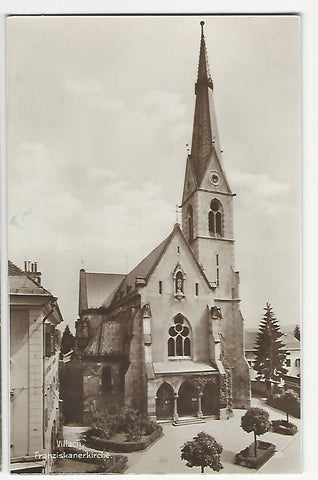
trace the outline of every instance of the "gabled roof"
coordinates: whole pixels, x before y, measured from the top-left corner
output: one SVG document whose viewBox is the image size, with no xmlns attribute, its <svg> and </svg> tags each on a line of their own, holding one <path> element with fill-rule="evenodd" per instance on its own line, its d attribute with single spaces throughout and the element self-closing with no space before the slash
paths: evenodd
<svg viewBox="0 0 318 480">
<path fill-rule="evenodd" d="M 172 237 L 173 230 L 166 239 L 165 239 L 156 247 L 135 267 L 127 274 L 118 288 L 118 292 L 123 292 L 124 296 L 125 295 L 136 289 L 135 281 L 137 277 L 144 279 L 146 283 L 150 275 L 162 256 Z"/>
<path fill-rule="evenodd" d="M 256 343 L 258 331 L 256 330 L 245 330 L 244 332 L 245 344 L 245 351 L 252 351 L 256 349 Z M 299 350 L 300 348 L 300 344 L 299 340 L 295 338 L 292 334 L 288 333 L 283 333 L 281 338 L 280 339 L 283 343 L 285 345 L 285 349 L 288 350 Z"/>
<path fill-rule="evenodd" d="M 174 236 L 179 233 L 182 237 L 189 250 L 190 253 L 206 283 L 210 286 L 209 282 L 203 270 L 193 252 L 192 248 L 191 248 L 178 223 L 176 223 L 172 231 L 166 239 L 164 240 L 130 272 L 129 272 L 120 285 L 114 297 L 112 304 L 114 304 L 123 299 L 123 298 L 137 289 L 136 284 L 136 279 L 144 280 L 145 284 L 147 283 L 151 275 L 161 259 Z"/>
<path fill-rule="evenodd" d="M 8 272 L 9 282 L 10 294 L 26 294 L 53 296 L 51 293 L 42 286 L 37 284 L 27 273 L 23 271 L 17 266 L 9 260 L 8 263 Z"/>
<path fill-rule="evenodd" d="M 124 274 L 108 273 L 86 272 L 83 268 L 80 273 L 80 283 L 79 290 L 80 294 L 79 305 L 80 315 L 83 309 L 84 310 L 91 308 L 98 308 L 103 307 L 107 308 L 110 304 L 117 289 L 125 276 Z"/>
</svg>

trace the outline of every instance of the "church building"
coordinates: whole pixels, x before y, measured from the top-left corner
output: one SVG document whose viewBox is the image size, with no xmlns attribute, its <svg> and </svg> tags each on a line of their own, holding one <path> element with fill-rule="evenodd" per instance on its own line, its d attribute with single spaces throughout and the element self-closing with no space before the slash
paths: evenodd
<svg viewBox="0 0 318 480">
<path fill-rule="evenodd" d="M 250 404 L 250 388 L 249 369 L 244 355 L 243 336 L 243 318 L 240 310 L 239 273 L 234 267 L 233 196 L 223 164 L 213 100 L 214 86 L 209 70 L 203 25 L 201 21 L 201 40 L 197 80 L 195 84 L 195 107 L 191 151 L 187 158 L 182 201 L 182 224 L 176 223 L 170 234 L 128 274 L 90 273 L 81 269 L 79 283 L 79 318 L 76 324 L 76 347 L 70 370 L 81 394 L 78 415 L 84 423 L 88 422 L 92 410 L 123 405 L 138 409 L 153 420 L 170 419 L 176 423 L 183 417 L 198 417 L 213 416 L 217 419 L 228 419 L 234 408 L 248 408 Z"/>
</svg>

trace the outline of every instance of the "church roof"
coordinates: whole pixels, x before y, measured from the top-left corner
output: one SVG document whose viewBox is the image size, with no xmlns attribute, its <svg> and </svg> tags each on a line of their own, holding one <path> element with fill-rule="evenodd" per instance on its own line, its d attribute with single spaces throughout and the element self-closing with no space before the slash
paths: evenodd
<svg viewBox="0 0 318 480">
<path fill-rule="evenodd" d="M 206 276 L 192 250 L 178 223 L 176 223 L 171 233 L 154 249 L 132 270 L 125 277 L 120 285 L 112 303 L 116 303 L 117 301 L 122 299 L 128 294 L 136 290 L 138 281 L 142 284 L 146 284 L 153 271 L 158 264 L 176 232 L 179 232 L 184 240 L 195 262 L 206 282 L 210 285 Z"/>
<path fill-rule="evenodd" d="M 298 339 L 294 337 L 291 333 L 285 332 L 284 331 L 281 338 L 280 336 L 280 340 L 284 343 L 286 350 L 299 350 L 300 348 L 300 343 Z M 245 351 L 252 351 L 256 350 L 256 343 L 258 331 L 256 330 L 245 330 L 244 334 L 245 342 Z"/>
<path fill-rule="evenodd" d="M 108 273 L 86 272 L 83 268 L 80 273 L 80 285 L 79 290 L 80 294 L 79 303 L 79 308 L 80 312 L 89 308 L 93 308 L 108 307 L 110 304 L 120 284 L 125 276 L 124 274 Z"/>
<path fill-rule="evenodd" d="M 156 247 L 135 267 L 125 276 L 120 286 L 119 285 L 118 293 L 122 292 L 122 296 L 127 294 L 136 289 L 136 279 L 139 278 L 147 281 L 154 268 L 155 268 L 167 247 L 173 235 L 173 230 L 167 238 L 166 238 Z"/>
<path fill-rule="evenodd" d="M 19 267 L 9 260 L 8 263 L 8 270 L 9 284 L 10 294 L 29 294 L 37 295 L 54 296 L 42 286 L 36 283 L 26 272 L 22 271 Z"/>
</svg>

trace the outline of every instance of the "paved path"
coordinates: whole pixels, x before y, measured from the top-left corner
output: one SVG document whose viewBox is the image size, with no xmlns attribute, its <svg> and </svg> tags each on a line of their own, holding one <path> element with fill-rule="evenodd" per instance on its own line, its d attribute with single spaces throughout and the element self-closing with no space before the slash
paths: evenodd
<svg viewBox="0 0 318 480">
<path fill-rule="evenodd" d="M 170 424 L 162 424 L 164 435 L 146 450 L 125 454 L 128 458 L 128 468 L 125 473 L 130 474 L 191 474 L 200 473 L 200 469 L 195 467 L 191 469 L 185 466 L 185 462 L 180 457 L 180 450 L 185 441 L 191 440 L 199 431 L 204 431 L 215 437 L 217 441 L 223 444 L 224 448 L 221 459 L 224 468 L 219 473 L 256 473 L 253 470 L 233 464 L 235 454 L 253 442 L 253 435 L 243 431 L 240 426 L 241 417 L 246 411 L 237 409 L 231 419 L 219 421 L 208 419 L 206 423 L 175 427 Z M 265 473 L 300 473 L 300 432 L 294 438 L 269 432 L 259 438 L 276 444 L 277 454 L 258 472 Z M 257 399 L 252 399 L 252 406 L 259 406 L 270 412 L 270 419 L 284 418 L 282 412 L 266 405 L 264 401 Z M 86 429 L 82 427 L 64 427 L 64 437 L 70 441 L 79 440 L 81 431 Z M 300 420 L 292 417 L 291 421 L 300 428 Z M 211 469 L 206 469 L 206 473 L 212 473 Z"/>
</svg>

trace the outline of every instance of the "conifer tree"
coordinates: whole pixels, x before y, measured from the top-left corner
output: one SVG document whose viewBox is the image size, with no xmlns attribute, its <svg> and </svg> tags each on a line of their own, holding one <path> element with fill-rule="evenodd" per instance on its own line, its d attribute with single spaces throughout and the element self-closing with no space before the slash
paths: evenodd
<svg viewBox="0 0 318 480">
<path fill-rule="evenodd" d="M 75 341 L 74 337 L 70 330 L 68 325 L 67 325 L 63 333 L 61 343 L 61 353 L 64 354 L 68 353 L 70 350 L 74 349 L 74 345 Z"/>
<path fill-rule="evenodd" d="M 267 392 L 270 393 L 272 381 L 279 381 L 283 375 L 287 373 L 287 369 L 283 366 L 286 358 L 285 346 L 281 340 L 282 334 L 277 320 L 269 303 L 266 303 L 265 312 L 260 324 L 256 342 L 256 354 L 255 358 L 254 369 L 258 372 L 257 379 L 265 380 Z"/>
<path fill-rule="evenodd" d="M 299 325 L 296 325 L 295 329 L 294 330 L 294 337 L 300 341 L 300 330 Z"/>
</svg>

